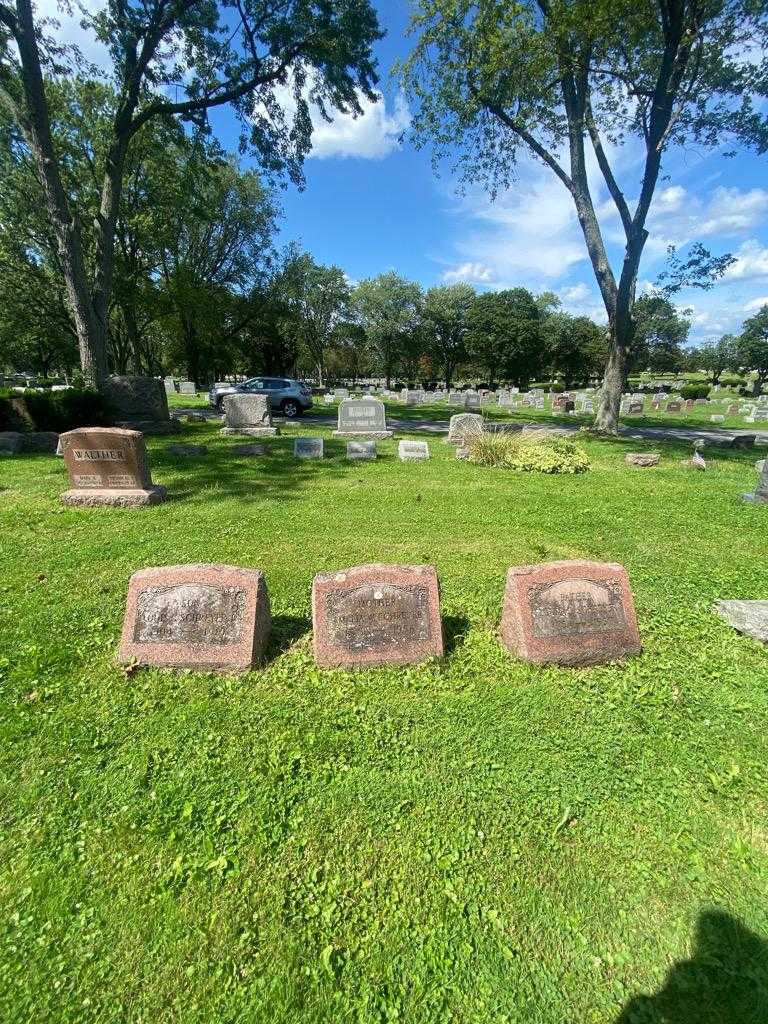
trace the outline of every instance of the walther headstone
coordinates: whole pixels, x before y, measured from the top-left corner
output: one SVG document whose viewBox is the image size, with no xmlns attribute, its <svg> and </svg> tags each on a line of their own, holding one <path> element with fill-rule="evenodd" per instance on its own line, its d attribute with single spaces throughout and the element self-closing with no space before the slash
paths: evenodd
<svg viewBox="0 0 768 1024">
<path fill-rule="evenodd" d="M 560 561 L 512 568 L 508 570 L 501 623 L 501 637 L 506 648 L 525 661 L 579 666 L 604 663 L 624 659 L 641 652 L 633 598 L 626 571 L 621 565 L 583 561 Z"/>
<path fill-rule="evenodd" d="M 225 396 L 223 403 L 225 418 L 225 424 L 220 433 L 227 435 L 243 435 L 259 437 L 268 436 L 276 436 L 280 431 L 272 425 L 269 401 L 267 395 L 238 393 Z"/>
<path fill-rule="evenodd" d="M 141 665 L 208 670 L 246 671 L 259 661 L 268 641 L 271 625 L 269 600 L 265 578 L 260 571 L 215 564 L 194 564 L 142 569 L 131 576 L 118 660 L 121 664 L 136 663 Z"/>
<path fill-rule="evenodd" d="M 70 489 L 61 494 L 61 502 L 74 506 L 104 506 L 121 507 L 155 505 L 164 500 L 166 492 L 164 487 L 153 485 L 148 464 L 145 442 L 141 431 L 117 428 L 90 427 L 73 430 L 60 435 L 59 445 L 69 476 Z"/>
<path fill-rule="evenodd" d="M 103 385 L 103 394 L 113 413 L 116 426 L 140 431 L 145 434 L 165 434 L 177 432 L 180 428 L 178 422 L 170 418 L 167 396 L 164 384 L 161 380 L 153 377 L 129 376 L 112 376 L 107 378 Z"/>
<path fill-rule="evenodd" d="M 387 429 L 385 407 L 383 403 L 377 399 L 369 397 L 359 399 L 346 399 L 341 401 L 338 408 L 338 423 L 337 430 L 333 432 L 333 436 L 376 439 L 385 439 L 393 437 L 393 432 Z"/>
<path fill-rule="evenodd" d="M 743 494 L 742 499 L 747 502 L 756 503 L 768 504 L 768 460 L 765 460 L 758 481 L 755 492 Z"/>
<path fill-rule="evenodd" d="M 364 667 L 377 665 L 418 663 L 430 657 L 441 657 L 444 653 L 438 576 L 434 567 L 371 564 L 355 567 L 339 572 L 319 574 L 315 577 L 312 590 L 313 638 L 315 662 L 321 667 Z"/>
</svg>

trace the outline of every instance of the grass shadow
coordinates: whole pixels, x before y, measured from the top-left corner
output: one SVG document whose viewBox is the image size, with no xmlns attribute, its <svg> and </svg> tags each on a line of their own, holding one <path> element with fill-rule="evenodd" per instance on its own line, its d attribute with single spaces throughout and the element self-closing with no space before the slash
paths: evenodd
<svg viewBox="0 0 768 1024">
<path fill-rule="evenodd" d="M 449 615 L 442 615 L 442 617 L 445 652 L 446 656 L 451 654 L 464 644 L 467 632 L 470 625 L 469 619 L 465 616 Z"/>
<path fill-rule="evenodd" d="M 768 1018 L 768 943 L 727 913 L 717 910 L 703 912 L 698 919 L 692 956 L 675 964 L 667 974 L 663 987 L 655 994 L 634 996 L 624 1008 L 614 1024 L 763 1024 Z"/>
<path fill-rule="evenodd" d="M 264 662 L 268 663 L 285 653 L 298 641 L 312 631 L 312 623 L 310 618 L 306 616 L 286 615 L 274 615 L 272 619 L 272 625 L 269 642 L 265 653 Z"/>
</svg>

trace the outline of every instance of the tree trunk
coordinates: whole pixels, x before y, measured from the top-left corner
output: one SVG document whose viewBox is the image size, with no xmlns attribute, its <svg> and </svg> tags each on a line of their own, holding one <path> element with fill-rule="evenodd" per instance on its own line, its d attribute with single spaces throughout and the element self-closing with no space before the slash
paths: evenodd
<svg viewBox="0 0 768 1024">
<path fill-rule="evenodd" d="M 624 318 L 621 325 L 615 320 L 609 327 L 609 350 L 599 397 L 595 423 L 597 431 L 616 434 L 618 429 L 621 398 L 626 378 L 627 354 L 631 337 L 632 324 Z"/>
</svg>

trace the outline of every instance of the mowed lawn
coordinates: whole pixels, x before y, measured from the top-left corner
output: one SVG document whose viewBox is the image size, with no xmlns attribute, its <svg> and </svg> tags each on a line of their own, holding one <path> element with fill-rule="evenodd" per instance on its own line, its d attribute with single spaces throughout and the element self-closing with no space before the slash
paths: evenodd
<svg viewBox="0 0 768 1024">
<path fill-rule="evenodd" d="M 176 460 L 163 452 L 170 439 L 149 439 L 154 480 L 170 490 L 167 504 L 144 510 L 70 510 L 57 503 L 66 478 L 61 459 L 20 455 L 0 462 L 0 1019 L 4 1022 L 270 1022 L 457 1022 L 755 1024 L 768 1019 L 768 649 L 732 630 L 709 610 L 715 598 L 768 598 L 768 507 L 739 503 L 757 479 L 753 454 L 709 450 L 706 473 L 680 465 L 691 446 L 652 446 L 665 456 L 658 469 L 634 470 L 623 463 L 626 450 L 652 450 L 642 442 L 585 440 L 593 468 L 578 478 L 517 475 L 471 466 L 433 437 L 430 462 L 400 464 L 394 441 L 380 443 L 377 463 L 346 463 L 343 442 L 308 424 L 289 427 L 257 458 L 235 458 L 214 424 L 186 425 L 180 439 L 209 443 L 208 456 Z M 275 616 L 266 668 L 242 676 L 121 670 L 114 663 L 129 575 L 142 566 L 219 561 L 265 570 Z M 645 652 L 627 665 L 575 670 L 527 666 L 507 654 L 495 636 L 507 567 L 576 556 L 621 562 L 631 575 Z M 440 575 L 447 658 L 420 667 L 347 673 L 316 670 L 311 655 L 310 587 L 314 573 L 373 561 L 435 564 Z M 324 433 L 327 457 L 321 463 L 293 460 L 291 439 L 298 433 Z"/>
</svg>

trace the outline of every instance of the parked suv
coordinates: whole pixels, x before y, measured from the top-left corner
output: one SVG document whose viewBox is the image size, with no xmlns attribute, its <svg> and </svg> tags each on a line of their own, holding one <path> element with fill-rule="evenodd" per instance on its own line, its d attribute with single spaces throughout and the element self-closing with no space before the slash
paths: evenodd
<svg viewBox="0 0 768 1024">
<path fill-rule="evenodd" d="M 279 412 L 287 418 L 295 418 L 313 406 L 311 390 L 299 380 L 277 377 L 257 377 L 237 384 L 215 383 L 209 392 L 209 403 L 218 410 L 223 410 L 222 401 L 227 395 L 239 393 L 267 395 L 273 412 Z"/>
</svg>

